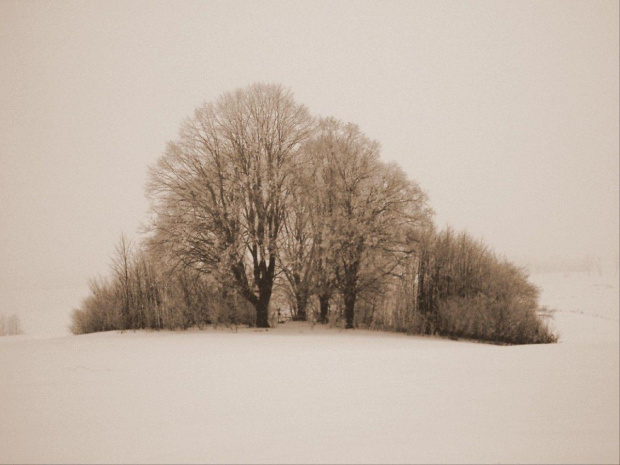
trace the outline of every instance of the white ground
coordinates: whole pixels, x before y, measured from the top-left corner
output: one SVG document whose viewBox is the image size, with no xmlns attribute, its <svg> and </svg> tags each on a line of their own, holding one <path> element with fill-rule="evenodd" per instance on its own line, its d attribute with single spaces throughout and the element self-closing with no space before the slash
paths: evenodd
<svg viewBox="0 0 620 465">
<path fill-rule="evenodd" d="M 226 330 L 110 333 L 49 338 L 24 336 L 0 338 L 0 463 L 13 462 L 311 462 L 570 463 L 619 462 L 619 397 L 618 276 L 556 275 L 534 275 L 533 280 L 543 287 L 542 302 L 558 309 L 554 324 L 563 335 L 560 344 L 508 347 L 362 331 L 344 332 L 288 323 L 270 331 L 243 330 L 236 333 Z"/>
</svg>

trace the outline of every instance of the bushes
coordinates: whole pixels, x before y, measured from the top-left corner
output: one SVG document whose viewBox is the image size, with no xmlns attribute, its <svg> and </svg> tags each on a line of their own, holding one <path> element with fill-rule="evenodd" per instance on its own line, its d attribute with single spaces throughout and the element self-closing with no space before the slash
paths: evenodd
<svg viewBox="0 0 620 465">
<path fill-rule="evenodd" d="M 195 326 L 252 324 L 254 320 L 252 309 L 232 291 L 219 287 L 206 276 L 190 267 L 171 268 L 146 250 L 134 250 L 125 238 L 121 237 L 113 264 L 113 275 L 106 279 L 92 280 L 90 284 L 90 295 L 82 301 L 80 308 L 73 310 L 71 330 L 75 335 L 102 331 L 136 329 L 185 329 Z"/>
<path fill-rule="evenodd" d="M 496 301 L 483 296 L 476 297 L 453 297 L 440 302 L 438 311 L 441 324 L 437 329 L 438 334 L 444 335 L 454 338 L 464 338 L 492 342 L 516 344 L 557 342 L 557 339 L 537 317 L 534 309 L 514 302 L 504 302 Z"/>
<path fill-rule="evenodd" d="M 19 335 L 23 334 L 20 321 L 18 316 L 14 314 L 7 317 L 4 316 L 4 314 L 0 314 L 0 336 L 4 336 Z"/>
<path fill-rule="evenodd" d="M 506 261 L 498 258 L 481 243 L 464 233 L 455 235 L 449 228 L 437 234 L 430 230 L 421 238 L 418 252 L 401 271 L 400 275 L 387 287 L 381 308 L 370 327 L 417 334 L 432 334 L 456 338 L 465 338 L 498 343 L 520 344 L 557 342 L 557 338 L 539 316 L 538 289 L 528 281 L 525 272 Z"/>
<path fill-rule="evenodd" d="M 158 278 L 150 283 L 150 289 L 143 289 L 141 294 L 135 294 L 140 285 L 140 281 L 130 281 L 132 289 L 128 306 L 120 283 L 116 279 L 102 280 L 91 283 L 91 295 L 84 299 L 80 307 L 73 311 L 71 328 L 72 334 L 83 334 L 102 331 L 137 329 L 164 329 L 173 330 L 197 327 L 225 325 L 251 325 L 254 321 L 253 310 L 247 303 L 230 295 L 226 296 L 206 283 L 199 276 L 193 276 L 193 281 L 188 283 L 186 276 L 171 275 L 165 278 Z"/>
</svg>

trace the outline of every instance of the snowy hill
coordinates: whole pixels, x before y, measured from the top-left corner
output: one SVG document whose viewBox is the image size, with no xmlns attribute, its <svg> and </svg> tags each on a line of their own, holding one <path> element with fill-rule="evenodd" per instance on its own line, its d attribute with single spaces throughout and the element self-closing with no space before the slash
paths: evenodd
<svg viewBox="0 0 620 465">
<path fill-rule="evenodd" d="M 542 303 L 559 308 L 553 320 L 562 337 L 559 344 L 528 346 L 502 346 L 356 330 L 347 332 L 292 322 L 267 331 L 216 329 L 201 331 L 104 333 L 53 338 L 5 337 L 0 340 L 0 400 L 0 462 L 170 463 L 174 462 L 281 463 L 285 462 L 460 463 L 500 462 L 529 463 L 619 462 L 619 387 L 618 332 L 617 285 L 612 279 L 606 287 L 578 276 L 537 276 L 532 279 L 544 287 Z"/>
</svg>

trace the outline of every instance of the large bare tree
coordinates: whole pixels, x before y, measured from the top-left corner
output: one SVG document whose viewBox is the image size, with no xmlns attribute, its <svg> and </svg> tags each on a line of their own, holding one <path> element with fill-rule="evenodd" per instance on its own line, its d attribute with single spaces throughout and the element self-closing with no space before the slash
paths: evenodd
<svg viewBox="0 0 620 465">
<path fill-rule="evenodd" d="M 295 102 L 290 91 L 278 85 L 255 84 L 223 95 L 216 102 L 204 104 L 183 124 L 177 141 L 169 143 L 164 155 L 150 173 L 149 191 L 152 199 L 153 219 L 153 244 L 169 249 L 182 266 L 191 266 L 214 275 L 224 287 L 231 287 L 256 308 L 256 326 L 268 327 L 268 309 L 273 287 L 279 251 L 278 243 L 282 230 L 287 200 L 290 190 L 290 175 L 298 161 L 300 144 L 307 138 L 312 127 L 312 120 L 306 108 Z"/>
</svg>

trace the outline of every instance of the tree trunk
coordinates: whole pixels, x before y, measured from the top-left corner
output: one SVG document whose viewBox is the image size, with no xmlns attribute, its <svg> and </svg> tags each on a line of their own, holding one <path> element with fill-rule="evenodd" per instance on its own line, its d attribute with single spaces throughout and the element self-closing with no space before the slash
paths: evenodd
<svg viewBox="0 0 620 465">
<path fill-rule="evenodd" d="M 307 321 L 307 309 L 308 293 L 305 289 L 297 291 L 296 300 L 296 306 L 297 314 L 295 320 L 300 321 Z"/>
<path fill-rule="evenodd" d="M 345 311 L 346 329 L 350 329 L 355 327 L 354 322 L 354 313 L 356 297 L 356 292 L 353 290 L 347 290 L 344 296 Z"/>
<path fill-rule="evenodd" d="M 269 300 L 259 299 L 255 307 L 256 311 L 256 328 L 270 328 L 268 319 L 269 315 L 268 308 L 269 310 Z"/>
<path fill-rule="evenodd" d="M 269 305 L 271 294 L 271 286 L 266 285 L 260 288 L 259 297 L 255 305 L 256 313 L 256 328 L 268 328 L 270 327 L 268 319 L 269 319 Z"/>
<path fill-rule="evenodd" d="M 303 298 L 303 297 L 298 294 L 296 297 L 296 315 L 294 319 L 296 321 L 307 321 L 306 307 L 306 303 Z"/>
<path fill-rule="evenodd" d="M 328 322 L 329 302 L 329 295 L 325 294 L 319 296 L 320 308 L 320 323 L 325 324 L 329 323 Z"/>
</svg>

